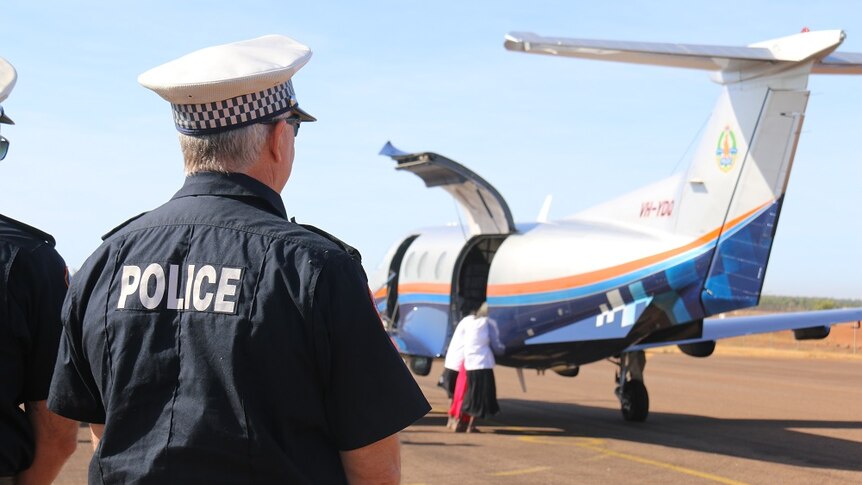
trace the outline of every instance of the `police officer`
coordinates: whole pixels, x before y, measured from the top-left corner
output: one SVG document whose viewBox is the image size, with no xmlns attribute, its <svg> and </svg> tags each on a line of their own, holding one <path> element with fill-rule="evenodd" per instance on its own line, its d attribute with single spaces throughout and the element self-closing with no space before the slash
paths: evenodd
<svg viewBox="0 0 862 485">
<path fill-rule="evenodd" d="M 63 310 L 64 333 L 48 405 L 59 414 L 91 423 L 99 443 L 90 466 L 89 483 L 285 483 L 398 482 L 400 470 L 399 446 L 396 433 L 423 416 L 430 408 L 387 336 L 371 299 L 357 251 L 319 230 L 289 221 L 279 194 L 289 178 L 294 158 L 294 141 L 302 123 L 316 120 L 297 105 L 291 78 L 311 58 L 310 49 L 288 37 L 275 35 L 199 50 L 142 74 L 138 81 L 171 103 L 188 174 L 184 185 L 168 203 L 115 229 L 78 271 Z"/>
<path fill-rule="evenodd" d="M 0 484 L 48 484 L 56 477 L 65 461 L 75 450 L 77 439 L 77 423 L 48 411 L 46 401 L 61 331 L 60 310 L 66 290 L 66 266 L 54 247 L 55 241 L 50 235 L 0 214 Z M 9 96 L 17 78 L 16 70 L 4 59 L 0 57 L 0 104 Z M 0 134 L 0 160 L 6 157 L 10 142 Z M 0 105 L 0 125 L 13 123 Z"/>
</svg>

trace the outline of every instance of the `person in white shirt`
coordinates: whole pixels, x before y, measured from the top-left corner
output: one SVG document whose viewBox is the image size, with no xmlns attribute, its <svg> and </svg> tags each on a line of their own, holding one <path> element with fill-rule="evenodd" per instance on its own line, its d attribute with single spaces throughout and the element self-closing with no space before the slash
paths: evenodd
<svg viewBox="0 0 862 485">
<path fill-rule="evenodd" d="M 494 354 L 501 354 L 505 349 L 500 340 L 496 322 L 488 317 L 488 310 L 487 303 L 483 303 L 474 316 L 465 317 L 459 324 L 459 331 L 463 326 L 463 350 L 464 366 L 467 376 L 467 386 L 460 414 L 469 416 L 466 426 L 466 432 L 478 432 L 473 423 L 476 417 L 483 418 L 498 413 L 500 409 L 496 396 L 496 386 L 493 371 L 495 363 Z"/>
</svg>

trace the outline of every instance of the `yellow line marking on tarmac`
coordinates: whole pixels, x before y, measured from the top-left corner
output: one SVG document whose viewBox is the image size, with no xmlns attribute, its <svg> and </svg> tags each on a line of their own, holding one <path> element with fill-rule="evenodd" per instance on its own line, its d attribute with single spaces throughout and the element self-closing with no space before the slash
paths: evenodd
<svg viewBox="0 0 862 485">
<path fill-rule="evenodd" d="M 550 469 L 550 467 L 544 466 L 535 467 L 524 469 L 501 472 L 492 473 L 491 476 L 512 476 L 521 475 L 540 472 Z"/>
<path fill-rule="evenodd" d="M 604 455 L 671 470 L 679 473 L 697 477 L 712 481 L 729 485 L 745 485 L 745 483 L 716 475 L 671 464 L 626 453 L 619 452 L 608 449 L 604 446 L 603 440 L 592 438 L 586 438 L 582 440 L 578 440 L 574 443 L 562 443 L 556 440 L 543 440 L 536 437 L 528 436 L 518 438 L 519 440 L 531 443 L 542 444 L 560 445 L 561 444 L 589 449 Z"/>
<path fill-rule="evenodd" d="M 511 433 L 515 432 L 522 433 L 540 433 L 543 435 L 554 433 L 563 433 L 564 429 L 549 427 L 535 427 L 513 426 L 508 426 L 503 423 L 496 422 L 492 420 L 487 420 L 490 424 Z"/>
</svg>

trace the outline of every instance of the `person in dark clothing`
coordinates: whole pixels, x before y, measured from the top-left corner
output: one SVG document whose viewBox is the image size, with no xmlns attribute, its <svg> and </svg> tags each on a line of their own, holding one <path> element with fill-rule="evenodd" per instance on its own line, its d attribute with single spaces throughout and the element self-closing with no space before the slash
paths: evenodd
<svg viewBox="0 0 862 485">
<path fill-rule="evenodd" d="M 430 407 L 385 332 L 370 295 L 358 251 L 324 232 L 289 220 L 279 194 L 290 176 L 299 124 L 316 120 L 298 106 L 291 78 L 311 57 L 310 49 L 288 37 L 273 35 L 197 51 L 141 74 L 138 81 L 171 102 L 188 175 L 183 186 L 169 202 L 114 229 L 76 275 L 63 309 L 64 332 L 48 405 L 58 413 L 90 423 L 99 442 L 89 470 L 90 483 L 398 483 L 400 471 L 398 432 L 429 412 Z"/>
<path fill-rule="evenodd" d="M 56 477 L 64 463 L 75 450 L 77 442 L 77 423 L 48 411 L 46 401 L 61 331 L 60 310 L 67 286 L 66 281 L 67 273 L 65 263 L 54 248 L 55 241 L 49 234 L 0 214 L 0 484 L 48 484 Z M 0 103 L 7 98 L 17 80 L 17 73 L 9 62 L 0 57 Z M 9 140 L 0 134 L 0 160 L 5 158 L 9 148 Z M 13 123 L 0 104 L 0 125 Z"/>
</svg>

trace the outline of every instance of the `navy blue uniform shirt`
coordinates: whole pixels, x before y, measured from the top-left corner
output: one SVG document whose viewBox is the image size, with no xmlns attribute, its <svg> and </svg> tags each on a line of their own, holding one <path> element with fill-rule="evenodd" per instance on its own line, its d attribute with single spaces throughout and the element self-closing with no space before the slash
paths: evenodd
<svg viewBox="0 0 862 485">
<path fill-rule="evenodd" d="M 54 238 L 29 226 L 0 215 L 0 476 L 15 475 L 31 466 L 34 453 L 34 437 L 30 422 L 19 404 L 46 400 L 61 332 L 60 311 L 66 289 L 66 268 L 62 259 L 54 249 Z"/>
<path fill-rule="evenodd" d="M 338 451 L 360 448 L 396 433 L 427 413 L 430 407 L 387 336 L 369 294 L 366 278 L 354 250 L 331 238 L 288 221 L 279 194 L 246 175 L 205 173 L 188 177 L 183 187 L 169 202 L 113 231 L 76 274 L 63 308 L 63 335 L 48 407 L 63 416 L 92 423 L 105 423 L 103 438 L 90 466 L 90 483 L 338 483 L 346 481 Z"/>
</svg>

